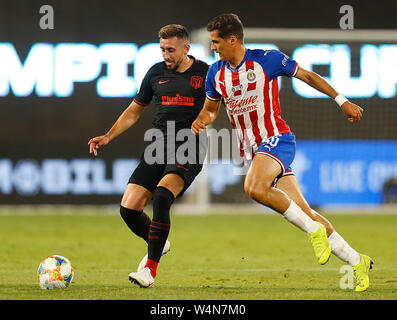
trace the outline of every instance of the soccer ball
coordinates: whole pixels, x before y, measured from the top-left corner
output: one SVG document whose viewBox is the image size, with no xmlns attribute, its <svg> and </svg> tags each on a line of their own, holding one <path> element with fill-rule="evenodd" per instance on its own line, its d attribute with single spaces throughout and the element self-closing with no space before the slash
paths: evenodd
<svg viewBox="0 0 397 320">
<path fill-rule="evenodd" d="M 37 272 L 40 288 L 45 289 L 50 289 L 57 288 L 61 289 L 69 286 L 73 279 L 74 273 L 73 267 L 68 259 L 62 256 L 58 255 L 51 255 L 43 260 L 40 264 Z"/>
</svg>

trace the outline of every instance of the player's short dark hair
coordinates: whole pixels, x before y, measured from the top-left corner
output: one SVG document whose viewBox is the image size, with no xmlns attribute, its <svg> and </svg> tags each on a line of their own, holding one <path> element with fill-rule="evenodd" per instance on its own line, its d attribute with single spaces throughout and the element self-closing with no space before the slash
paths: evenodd
<svg viewBox="0 0 397 320">
<path fill-rule="evenodd" d="M 177 37 L 179 39 L 183 39 L 189 41 L 189 33 L 186 27 L 183 26 L 178 24 L 171 24 L 165 26 L 161 28 L 158 34 L 159 38 L 162 39 L 168 39 L 173 37 Z"/>
<path fill-rule="evenodd" d="M 218 30 L 218 36 L 223 39 L 227 38 L 231 35 L 235 35 L 240 42 L 243 42 L 244 40 L 243 24 L 237 15 L 232 13 L 222 14 L 217 16 L 210 20 L 207 26 L 207 31 L 212 32 L 210 31 Z"/>
</svg>

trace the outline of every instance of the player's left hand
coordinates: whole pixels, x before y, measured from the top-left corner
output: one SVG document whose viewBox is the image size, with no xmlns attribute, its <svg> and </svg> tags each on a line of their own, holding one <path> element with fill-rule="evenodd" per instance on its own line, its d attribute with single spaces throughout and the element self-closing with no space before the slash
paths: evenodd
<svg viewBox="0 0 397 320">
<path fill-rule="evenodd" d="M 346 101 L 346 102 L 342 104 L 341 109 L 342 107 L 342 110 L 348 119 L 348 121 L 352 123 L 360 121 L 362 117 L 364 111 L 362 108 L 355 104 L 350 102 L 351 101 Z"/>
<path fill-rule="evenodd" d="M 206 126 L 204 122 L 198 118 L 192 123 L 191 130 L 195 135 L 197 135 L 201 132 L 205 130 L 206 130 Z"/>
</svg>

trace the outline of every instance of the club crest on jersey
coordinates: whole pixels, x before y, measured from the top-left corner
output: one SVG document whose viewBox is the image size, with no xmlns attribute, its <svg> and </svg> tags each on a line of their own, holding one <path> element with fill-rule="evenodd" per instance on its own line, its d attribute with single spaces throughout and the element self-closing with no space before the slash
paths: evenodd
<svg viewBox="0 0 397 320">
<path fill-rule="evenodd" d="M 253 70 L 251 70 L 251 69 L 247 71 L 247 77 L 248 81 L 254 81 L 256 79 L 256 75 Z"/>
<path fill-rule="evenodd" d="M 195 89 L 197 89 L 201 87 L 202 87 L 203 83 L 203 77 L 199 76 L 192 76 L 190 82 L 191 86 Z"/>
</svg>

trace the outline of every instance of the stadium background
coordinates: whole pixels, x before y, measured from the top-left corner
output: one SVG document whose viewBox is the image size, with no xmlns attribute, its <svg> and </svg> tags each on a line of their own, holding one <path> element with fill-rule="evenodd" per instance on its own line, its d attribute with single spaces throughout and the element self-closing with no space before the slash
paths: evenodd
<svg viewBox="0 0 397 320">
<path fill-rule="evenodd" d="M 41 97 L 36 87 L 26 94 L 16 94 L 14 86 L 0 96 L 0 204 L 118 204 L 123 190 L 123 177 L 128 177 L 133 167 L 145 146 L 144 137 L 145 130 L 150 128 L 153 116 L 152 108 L 148 107 L 136 126 L 125 133 L 101 151 L 96 161 L 88 155 L 87 141 L 92 137 L 106 132 L 129 103 L 132 96 L 105 97 L 98 95 L 97 80 L 107 74 L 108 68 L 102 63 L 100 73 L 94 79 L 84 82 L 75 82 L 72 93 L 64 96 L 53 94 Z M 23 65 L 33 45 L 40 43 L 56 46 L 62 43 L 90 44 L 98 47 L 105 43 L 134 43 L 138 50 L 148 44 L 157 42 L 157 32 L 164 24 L 177 23 L 185 25 L 192 31 L 202 28 L 211 17 L 223 12 L 236 12 L 247 28 L 314 28 L 339 30 L 340 6 L 350 4 L 354 10 L 354 29 L 397 29 L 394 13 L 396 5 L 391 2 L 379 3 L 374 7 L 371 1 L 349 2 L 340 1 L 320 3 L 316 1 L 242 2 L 218 1 L 120 1 L 0 1 L 0 43 L 12 43 Z M 298 153 L 305 175 L 298 176 L 306 196 L 312 205 L 371 205 L 384 203 L 383 184 L 389 179 L 397 176 L 397 116 L 395 95 L 383 99 L 377 92 L 366 98 L 351 98 L 365 109 L 365 116 L 361 122 L 352 126 L 347 122 L 335 103 L 327 99 L 310 99 L 297 95 L 288 79 L 283 79 L 280 97 L 283 117 L 290 125 L 302 147 Z M 208 171 L 210 203 L 245 203 L 250 202 L 243 192 L 242 177 L 230 174 L 230 166 L 222 165 Z M 363 44 L 372 44 L 378 48 L 383 44 L 396 44 L 397 38 L 389 41 L 353 42 L 347 44 L 351 50 L 351 77 L 360 77 L 360 51 Z M 267 41 L 263 43 L 272 43 L 291 57 L 297 47 L 314 43 L 330 45 L 341 43 L 337 41 Z M 41 30 L 39 8 L 45 4 L 52 5 L 55 13 L 55 30 Z M 224 112 L 213 126 L 217 129 L 228 126 L 226 116 Z M 314 70 L 324 76 L 330 76 L 328 65 L 315 66 Z M 128 75 L 133 76 L 139 66 L 131 62 L 128 66 Z M 3 68 L 5 59 L 0 53 Z M 198 202 L 187 197 L 185 201 Z M 325 175 L 323 182 L 317 180 Z M 389 70 L 397 69 L 392 64 Z M 120 171 L 114 172 L 117 165 Z"/>
</svg>

